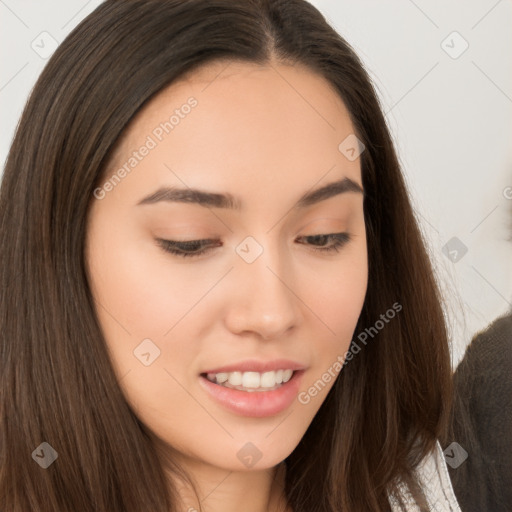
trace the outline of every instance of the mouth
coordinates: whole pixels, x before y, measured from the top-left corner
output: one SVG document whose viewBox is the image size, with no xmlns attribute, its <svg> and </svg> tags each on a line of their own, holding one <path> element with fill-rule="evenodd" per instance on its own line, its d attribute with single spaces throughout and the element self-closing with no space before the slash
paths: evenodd
<svg viewBox="0 0 512 512">
<path fill-rule="evenodd" d="M 241 391 L 250 392 L 264 392 L 278 389 L 288 382 L 298 370 L 286 369 L 279 369 L 279 370 L 263 372 L 255 372 L 251 371 L 247 372 L 236 371 L 232 372 L 206 373 L 202 373 L 201 377 L 208 379 L 211 382 L 220 386 Z"/>
<path fill-rule="evenodd" d="M 256 372 L 235 372 L 201 373 L 199 377 L 200 384 L 209 396 L 215 403 L 236 414 L 247 417 L 256 417 L 261 418 L 275 415 L 288 409 L 297 397 L 304 370 L 282 369 L 262 373 Z"/>
</svg>

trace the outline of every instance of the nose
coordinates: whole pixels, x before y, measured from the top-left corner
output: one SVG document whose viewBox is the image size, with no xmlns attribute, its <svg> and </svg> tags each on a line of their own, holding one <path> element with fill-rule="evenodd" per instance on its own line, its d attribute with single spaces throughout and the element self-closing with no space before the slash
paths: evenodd
<svg viewBox="0 0 512 512">
<path fill-rule="evenodd" d="M 279 255 L 276 248 L 271 249 L 265 247 L 262 254 L 252 263 L 248 263 L 242 259 L 237 260 L 232 276 L 232 293 L 230 293 L 229 309 L 225 318 L 226 327 L 235 334 L 241 334 L 251 332 L 266 340 L 277 339 L 286 335 L 288 331 L 300 324 L 302 320 L 301 307 L 302 303 L 297 292 L 298 284 L 293 273 L 293 266 L 286 262 L 283 254 Z"/>
</svg>

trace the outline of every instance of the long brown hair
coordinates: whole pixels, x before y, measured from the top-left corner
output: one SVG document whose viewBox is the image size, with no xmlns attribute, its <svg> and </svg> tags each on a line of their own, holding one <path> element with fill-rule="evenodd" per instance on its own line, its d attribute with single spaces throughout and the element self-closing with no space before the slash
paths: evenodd
<svg viewBox="0 0 512 512">
<path fill-rule="evenodd" d="M 286 497 L 294 512 L 373 512 L 389 510 L 388 497 L 400 479 L 415 489 L 414 467 L 433 450 L 446 425 L 451 396 L 451 365 L 440 295 L 380 105 L 366 70 L 354 51 L 313 6 L 303 0 L 107 0 L 84 19 L 58 47 L 40 76 L 25 107 L 8 156 L 0 192 L 0 354 L 0 510 L 7 512 L 43 511 L 167 512 L 176 510 L 176 493 L 166 478 L 154 435 L 141 423 L 126 402 L 116 379 L 99 325 L 85 271 L 84 250 L 86 219 L 93 193 L 118 140 L 131 119 L 154 95 L 191 70 L 219 58 L 266 64 L 272 55 L 287 63 L 301 63 L 328 80 L 344 101 L 356 132 L 366 148 L 361 157 L 365 218 L 368 239 L 369 285 L 355 334 L 369 328 L 397 301 L 403 308 L 344 368 L 296 449 L 286 459 Z M 34 462 L 32 453 L 45 441 L 58 452 L 58 459 L 45 470 Z M 420 503 L 421 491 L 413 491 Z"/>
</svg>

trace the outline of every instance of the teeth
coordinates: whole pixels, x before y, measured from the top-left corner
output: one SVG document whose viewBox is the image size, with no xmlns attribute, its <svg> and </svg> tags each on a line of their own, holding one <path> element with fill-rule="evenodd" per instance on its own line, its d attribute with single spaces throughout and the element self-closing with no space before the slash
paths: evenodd
<svg viewBox="0 0 512 512">
<path fill-rule="evenodd" d="M 207 377 L 210 381 L 227 387 L 250 391 L 254 391 L 258 390 L 263 391 L 279 388 L 281 384 L 289 381 L 293 374 L 293 370 L 289 369 L 281 370 L 260 373 L 256 372 L 246 372 L 214 373 L 208 373 Z"/>
<path fill-rule="evenodd" d="M 244 372 L 242 375 L 242 386 L 246 388 L 252 388 L 254 389 L 260 387 L 260 385 L 261 377 L 259 373 L 255 372 Z M 233 384 L 232 382 L 229 383 Z M 264 386 L 267 387 L 269 386 Z"/>
<path fill-rule="evenodd" d="M 242 385 L 242 373 L 240 372 L 233 372 L 228 374 L 228 382 L 233 386 L 237 386 Z"/>
<path fill-rule="evenodd" d="M 288 382 L 290 379 L 293 373 L 293 370 L 288 369 L 283 371 L 283 377 L 282 375 L 283 382 Z"/>
</svg>

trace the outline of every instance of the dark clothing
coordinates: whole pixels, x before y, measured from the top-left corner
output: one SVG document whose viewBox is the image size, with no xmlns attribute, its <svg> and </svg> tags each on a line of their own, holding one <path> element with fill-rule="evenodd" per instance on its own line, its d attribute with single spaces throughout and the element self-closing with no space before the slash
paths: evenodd
<svg viewBox="0 0 512 512">
<path fill-rule="evenodd" d="M 449 466 L 449 472 L 457 499 L 463 512 L 512 512 L 512 311 L 494 321 L 485 331 L 479 333 L 474 337 L 454 375 L 455 393 L 454 406 L 452 410 L 451 437 L 447 442 L 456 441 L 468 452 L 468 457 L 456 470 Z"/>
</svg>

